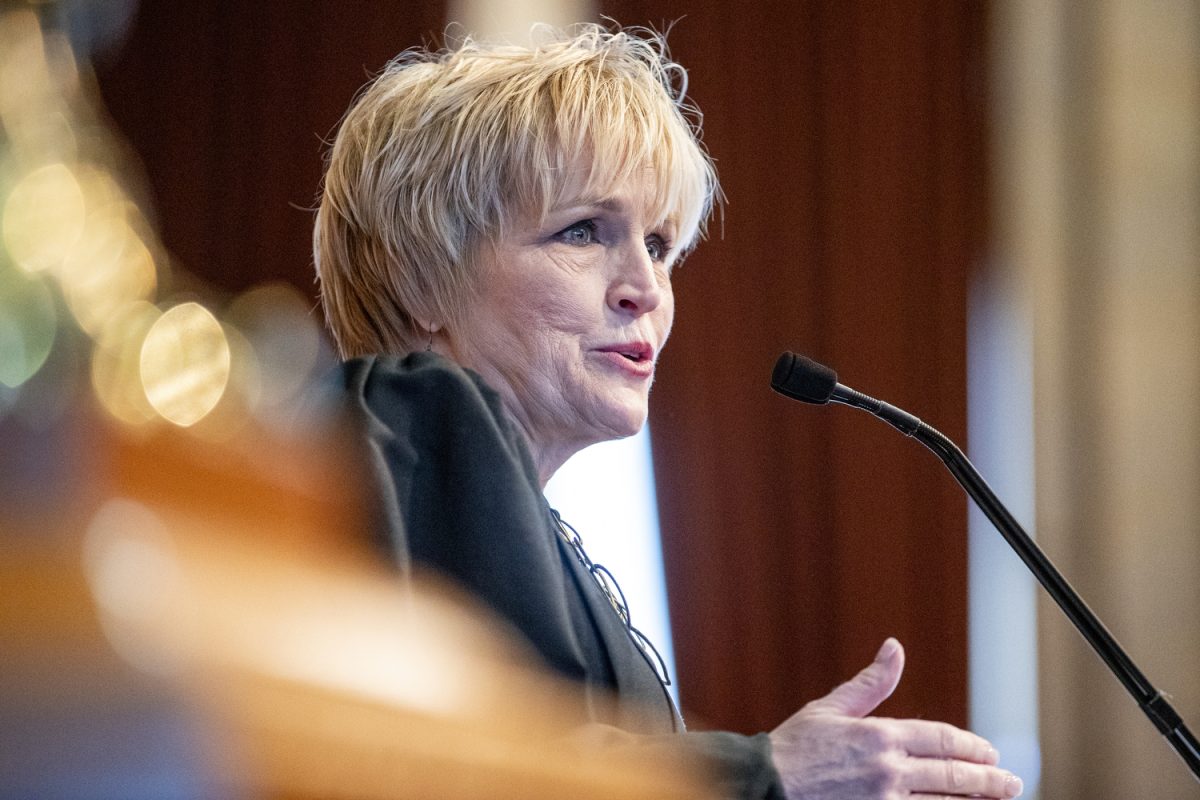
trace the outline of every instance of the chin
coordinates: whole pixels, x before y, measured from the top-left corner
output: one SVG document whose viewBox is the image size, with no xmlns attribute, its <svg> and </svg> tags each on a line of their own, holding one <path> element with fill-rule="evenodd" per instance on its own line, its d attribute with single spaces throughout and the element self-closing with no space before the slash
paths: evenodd
<svg viewBox="0 0 1200 800">
<path fill-rule="evenodd" d="M 597 442 L 627 438 L 640 432 L 647 419 L 648 410 L 647 397 L 643 393 L 624 388 L 624 390 L 591 395 L 586 405 L 580 404 L 575 406 L 578 414 L 577 421 L 582 422 L 589 433 L 588 438 Z"/>
<path fill-rule="evenodd" d="M 647 418 L 647 408 L 643 405 L 637 408 L 623 408 L 619 410 L 614 409 L 613 413 L 608 418 L 609 425 L 604 426 L 610 431 L 609 439 L 621 439 L 633 436 L 640 432 L 644 426 Z"/>
</svg>

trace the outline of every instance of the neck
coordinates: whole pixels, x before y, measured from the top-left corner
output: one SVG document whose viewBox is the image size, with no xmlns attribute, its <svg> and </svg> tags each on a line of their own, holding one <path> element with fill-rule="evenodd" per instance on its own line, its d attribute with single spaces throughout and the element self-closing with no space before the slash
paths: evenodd
<svg viewBox="0 0 1200 800">
<path fill-rule="evenodd" d="M 537 471 L 540 486 L 542 490 L 560 467 L 577 452 L 587 446 L 588 443 L 567 443 L 558 438 L 542 435 L 531 423 L 518 402 L 509 396 L 509 392 L 502 390 L 501 395 L 510 417 L 524 436 Z"/>
<path fill-rule="evenodd" d="M 534 423 L 535 415 L 518 398 L 517 393 L 506 380 L 483 364 L 473 365 L 459 353 L 455 352 L 439 337 L 435 337 L 432 346 L 433 351 L 478 373 L 490 387 L 498 393 L 509 417 L 523 435 L 538 474 L 539 485 L 543 489 L 560 467 L 577 452 L 596 442 L 569 435 L 559 435 L 561 431 L 550 430 Z"/>
</svg>

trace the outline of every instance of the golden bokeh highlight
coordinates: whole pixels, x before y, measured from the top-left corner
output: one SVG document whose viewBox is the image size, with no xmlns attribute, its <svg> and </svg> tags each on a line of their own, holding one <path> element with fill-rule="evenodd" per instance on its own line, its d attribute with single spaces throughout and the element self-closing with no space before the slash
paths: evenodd
<svg viewBox="0 0 1200 800">
<path fill-rule="evenodd" d="M 142 239 L 128 223 L 126 206 L 123 202 L 112 202 L 87 213 L 83 233 L 66 254 L 58 274 L 66 302 L 81 328 L 95 336 L 104 324 L 126 304 L 153 298 L 157 285 L 155 260 Z"/>
<path fill-rule="evenodd" d="M 225 392 L 231 372 L 231 352 L 224 330 L 213 314 L 198 303 L 188 302 L 169 309 L 150 328 L 143 343 L 140 356 L 140 373 L 143 390 L 152 407 L 166 420 L 183 427 L 193 426 L 214 409 Z"/>
<path fill-rule="evenodd" d="M 148 309 L 160 286 L 160 242 L 125 188 L 128 156 L 108 127 L 85 61 L 82 69 L 64 29 L 55 29 L 54 18 L 28 6 L 0 10 L 0 379 L 7 386 L 26 384 L 46 364 L 53 348 L 74 336 L 62 306 L 93 341 L 91 380 L 102 406 L 121 421 L 141 423 L 155 415 L 144 395 L 139 374 L 140 342 L 153 320 Z"/>
<path fill-rule="evenodd" d="M 60 267 L 84 231 L 85 205 L 83 192 L 72 170 L 65 163 L 53 163 L 31 171 L 18 181 L 4 202 L 2 229 L 4 244 L 12 260 L 30 274 Z"/>
<path fill-rule="evenodd" d="M 7 11 L 0 18 L 0 64 L 0 118 L 8 129 L 15 127 L 12 122 L 31 106 L 37 104 L 36 93 L 44 93 L 50 82 L 47 69 L 41 26 L 35 13 L 31 10 Z"/>
<path fill-rule="evenodd" d="M 141 301 L 127 304 L 104 325 L 96 339 L 92 354 L 91 373 L 92 386 L 102 408 L 119 421 L 130 426 L 140 426 L 159 418 L 143 389 L 141 375 L 141 352 L 148 332 L 162 315 L 161 310 L 149 302 Z"/>
<path fill-rule="evenodd" d="M 196 424 L 188 428 L 189 435 L 210 445 L 224 444 L 232 440 L 256 422 L 252 412 L 262 391 L 262 376 L 257 356 L 252 346 L 239 329 L 222 319 L 220 323 L 229 351 L 230 365 L 226 386 L 219 400 L 207 414 Z"/>
<path fill-rule="evenodd" d="M 79 73 L 70 43 L 61 32 L 43 31 L 37 16 L 32 10 L 8 10 L 0 18 L 0 117 L 6 137 L 5 146 L 15 161 L 28 165 L 40 165 L 53 161 L 74 158 L 77 148 L 71 109 L 71 98 L 79 87 Z"/>
<path fill-rule="evenodd" d="M 88 64 L 78 61 L 65 32 L 32 7 L 0 9 L 0 384 L 21 391 L 47 364 L 56 347 L 66 346 L 81 329 L 90 341 L 90 383 L 100 407 L 119 423 L 138 428 L 161 418 L 186 427 L 202 438 L 224 438 L 252 421 L 287 425 L 316 374 L 332 361 L 309 300 L 290 285 L 276 284 L 255 288 L 234 299 L 219 318 L 192 301 L 162 313 L 162 309 L 179 302 L 163 296 L 168 258 L 132 192 L 127 152 L 109 129 Z M 189 284 L 191 297 L 209 297 L 205 286 Z"/>
</svg>

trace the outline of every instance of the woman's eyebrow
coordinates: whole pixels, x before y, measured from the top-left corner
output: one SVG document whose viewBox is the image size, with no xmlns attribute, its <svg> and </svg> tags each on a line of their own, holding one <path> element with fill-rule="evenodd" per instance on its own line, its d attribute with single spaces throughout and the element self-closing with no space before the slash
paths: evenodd
<svg viewBox="0 0 1200 800">
<path fill-rule="evenodd" d="M 616 214 L 629 214 L 633 205 L 627 200 L 618 196 L 608 197 L 578 197 L 556 205 L 547 212 L 547 217 L 578 213 L 582 211 L 605 211 Z M 675 220 L 669 216 L 655 227 L 669 228 L 673 236 L 677 226 Z"/>
<path fill-rule="evenodd" d="M 596 209 L 614 212 L 623 212 L 629 207 L 627 202 L 619 198 L 612 197 L 598 198 L 579 197 L 559 204 L 553 209 L 552 213 L 571 211 L 581 209 Z"/>
<path fill-rule="evenodd" d="M 623 212 L 628 208 L 628 204 L 623 200 L 616 198 L 606 198 L 593 203 L 594 206 L 605 210 L 616 212 Z"/>
</svg>

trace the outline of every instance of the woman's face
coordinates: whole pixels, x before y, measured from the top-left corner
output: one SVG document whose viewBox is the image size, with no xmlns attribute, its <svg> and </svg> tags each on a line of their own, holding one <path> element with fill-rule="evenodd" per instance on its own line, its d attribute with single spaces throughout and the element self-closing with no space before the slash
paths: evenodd
<svg viewBox="0 0 1200 800">
<path fill-rule="evenodd" d="M 568 199 L 550 211 L 545 220 L 524 220 L 482 253 L 481 293 L 470 309 L 464 329 L 444 332 L 453 357 L 461 364 L 477 371 L 501 396 L 530 441 L 543 481 L 575 451 L 595 442 L 632 435 L 644 424 L 655 363 L 671 329 L 674 308 L 669 269 L 677 255 L 672 224 L 658 225 L 648 216 L 653 176 L 646 172 L 644 182 L 632 181 L 605 197 Z"/>
</svg>

